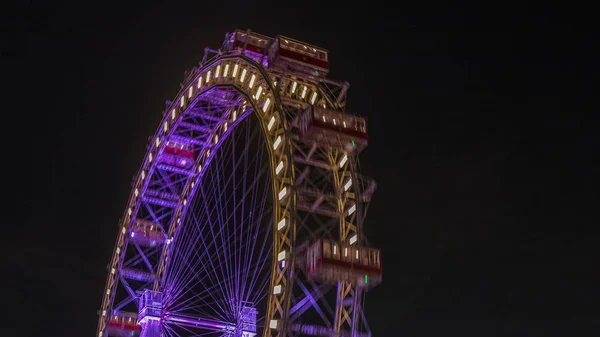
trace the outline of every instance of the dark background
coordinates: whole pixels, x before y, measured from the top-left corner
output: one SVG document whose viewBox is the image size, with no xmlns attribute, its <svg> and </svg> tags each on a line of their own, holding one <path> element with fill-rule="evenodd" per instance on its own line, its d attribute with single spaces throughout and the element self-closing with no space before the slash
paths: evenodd
<svg viewBox="0 0 600 337">
<path fill-rule="evenodd" d="M 239 27 L 268 35 L 282 34 L 329 49 L 332 78 L 350 81 L 349 109 L 369 118 L 370 146 L 361 156 L 363 172 L 380 183 L 368 216 L 367 233 L 371 242 L 384 250 L 384 283 L 367 296 L 367 312 L 374 336 L 600 336 L 598 237 L 594 233 L 598 200 L 598 136 L 595 125 L 599 120 L 593 97 L 597 84 L 592 19 L 587 19 L 585 8 L 545 9 L 529 5 L 470 8 L 413 2 L 381 3 L 281 2 L 277 4 L 193 1 L 188 3 L 78 2 L 46 3 L 29 0 L 0 13 L 2 28 L 1 50 L 4 93 L 2 130 L 7 137 L 4 147 L 6 205 L 13 217 L 5 220 L 2 258 L 4 322 L 0 327 L 0 336 L 93 336 L 118 219 L 123 211 L 132 179 L 144 155 L 147 140 L 157 128 L 165 100 L 174 98 L 185 71 L 198 63 L 206 46 L 219 48 L 225 33 Z"/>
</svg>

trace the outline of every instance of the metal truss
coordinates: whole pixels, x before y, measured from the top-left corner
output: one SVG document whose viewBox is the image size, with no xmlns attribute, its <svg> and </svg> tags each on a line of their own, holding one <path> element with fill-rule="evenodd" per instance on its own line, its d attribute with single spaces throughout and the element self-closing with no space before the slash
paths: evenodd
<svg viewBox="0 0 600 337">
<path fill-rule="evenodd" d="M 212 161 L 222 142 L 248 114 L 255 114 L 260 120 L 269 151 L 274 205 L 273 228 L 273 251 L 267 311 L 263 336 L 294 336 L 299 335 L 364 337 L 370 335 L 362 304 L 363 294 L 351 284 L 341 281 L 337 286 L 318 284 L 304 275 L 304 249 L 307 243 L 319 237 L 335 238 L 344 242 L 363 244 L 362 226 L 368 203 L 376 185 L 358 173 L 356 156 L 319 143 L 305 143 L 296 136 L 297 115 L 312 104 L 340 110 L 344 107 L 347 84 L 290 73 L 269 73 L 261 65 L 242 55 L 226 55 L 216 51 L 215 57 L 209 60 L 204 59 L 200 67 L 186 74 L 186 80 L 175 101 L 169 102 L 157 131 L 152 138 L 142 165 L 135 178 L 126 210 L 119 225 L 119 231 L 111 260 L 100 313 L 97 336 L 120 335 L 119 331 L 112 331 L 107 324 L 113 319 L 130 320 L 139 311 L 137 300 L 143 290 L 166 291 L 165 278 L 178 229 L 205 171 Z M 195 162 L 180 167 L 161 162 L 168 142 L 184 144 L 197 155 Z M 193 318 L 166 315 L 164 319 L 183 324 L 217 326 L 224 331 L 232 328 L 228 324 Z M 143 323 L 142 336 L 154 337 L 161 335 L 156 320 Z"/>
</svg>

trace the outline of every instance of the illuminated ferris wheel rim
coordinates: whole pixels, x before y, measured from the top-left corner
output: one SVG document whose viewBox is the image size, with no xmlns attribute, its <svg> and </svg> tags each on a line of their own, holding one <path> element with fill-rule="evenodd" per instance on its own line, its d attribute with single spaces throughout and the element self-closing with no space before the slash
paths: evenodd
<svg viewBox="0 0 600 337">
<path fill-rule="evenodd" d="M 250 113 L 255 113 L 261 122 L 263 132 L 269 151 L 273 181 L 272 191 L 278 208 L 274 210 L 273 225 L 276 246 L 273 251 L 273 261 L 279 258 L 282 251 L 290 263 L 280 271 L 276 270 L 277 263 L 273 262 L 272 280 L 271 287 L 279 287 L 280 298 L 270 293 L 269 327 L 274 330 L 282 329 L 277 320 L 289 310 L 289 304 L 285 304 L 286 290 L 281 287 L 291 283 L 291 268 L 294 264 L 294 254 L 290 254 L 294 243 L 295 222 L 296 192 L 294 185 L 294 158 L 292 154 L 292 135 L 281 99 L 270 76 L 260 64 L 243 55 L 221 55 L 213 59 L 201 68 L 189 79 L 165 114 L 147 152 L 134 184 L 113 254 L 113 259 L 106 285 L 98 329 L 99 337 L 105 333 L 110 314 L 106 312 L 111 306 L 115 296 L 110 290 L 115 284 L 115 271 L 122 263 L 124 254 L 121 254 L 128 230 L 135 220 L 135 216 L 147 191 L 149 177 L 153 174 L 159 164 L 158 159 L 165 150 L 165 145 L 179 124 L 202 95 L 220 88 L 234 89 L 247 100 L 243 103 L 251 106 Z M 223 116 L 222 123 L 218 124 L 207 132 L 211 137 L 221 137 L 212 144 L 207 144 L 197 151 L 197 158 L 175 210 L 173 220 L 168 226 L 167 240 L 172 240 L 180 220 L 184 217 L 205 170 L 210 163 L 221 143 L 240 121 L 249 114 L 236 116 Z M 317 95 L 323 104 L 331 103 L 330 99 L 309 81 L 303 83 L 299 77 L 304 92 L 301 97 L 311 105 L 315 104 Z M 168 264 L 168 250 L 166 244 L 159 262 L 158 278 L 154 283 L 154 290 L 160 290 L 162 279 L 161 273 Z M 230 131 L 219 132 L 229 122 Z M 340 163 L 341 168 L 346 161 L 345 156 Z M 311 92 L 310 96 L 304 96 L 307 89 Z"/>
<path fill-rule="evenodd" d="M 280 157 L 285 158 L 272 168 L 272 175 L 283 175 L 289 182 L 288 186 L 293 185 L 293 159 L 289 154 L 289 128 L 278 96 L 269 77 L 261 66 L 252 60 L 242 55 L 229 55 L 215 58 L 200 70 L 177 95 L 178 99 L 172 103 L 164 117 L 151 143 L 159 146 L 151 146 L 144 159 L 143 165 L 138 174 L 126 211 L 124 219 L 132 219 L 123 221 L 122 228 L 113 255 L 119 256 L 127 229 L 130 221 L 135 221 L 130 215 L 135 214 L 140 205 L 138 196 L 143 195 L 147 186 L 144 182 L 148 176 L 152 175 L 157 163 L 156 159 L 164 149 L 164 142 L 159 141 L 164 134 L 172 130 L 181 117 L 187 112 L 186 108 L 194 104 L 184 104 L 187 94 L 192 89 L 195 97 L 202 93 L 218 88 L 233 87 L 243 96 L 261 121 L 271 157 L 275 156 L 273 152 L 279 149 L 285 149 Z M 187 210 L 188 200 L 194 196 L 194 187 L 199 185 L 197 180 L 202 177 L 203 169 L 210 164 L 212 157 L 216 152 L 214 146 L 207 145 L 201 150 L 194 166 L 198 170 L 186 185 L 185 191 L 177 211 L 177 221 L 184 217 Z M 240 77 L 250 69 L 255 70 L 238 83 L 224 83 L 211 78 L 219 64 L 228 61 L 238 61 L 230 67 L 238 67 Z M 110 279 L 116 269 L 113 262 L 106 287 L 98 332 L 100 336 L 104 333 L 108 317 L 106 312 L 113 298 L 107 298 L 110 294 Z M 249 79 L 266 84 L 265 92 L 260 95 L 266 99 L 258 100 L 249 91 L 256 86 L 240 86 Z M 270 120 L 265 118 L 263 114 L 272 111 L 274 107 L 279 108 L 271 114 L 278 120 L 279 132 L 275 131 L 276 137 L 269 137 L 269 132 L 273 126 L 269 124 Z M 274 180 L 273 193 L 279 199 L 287 196 L 289 201 L 294 199 L 294 192 L 289 186 L 277 191 Z M 275 226 L 283 227 L 282 221 L 287 222 L 287 229 L 294 226 L 293 219 L 289 215 L 294 213 L 293 208 L 284 213 L 289 216 L 274 220 Z M 167 239 L 172 240 L 176 226 L 170 224 Z M 164 265 L 166 255 L 162 254 L 160 265 Z M 199 87 L 193 84 L 206 82 L 207 74 L 209 83 L 203 84 Z M 202 159 L 208 151 L 212 151 L 202 163 Z M 237 121 L 241 121 L 244 116 L 238 116 Z M 213 73 L 209 75 L 210 69 L 216 69 Z M 279 167 L 279 163 L 284 163 L 284 168 Z M 155 289 L 161 288 L 155 282 Z M 229 69 L 232 75 L 235 69 Z M 273 100 L 274 104 L 265 103 Z M 181 102 L 178 108 L 176 102 Z M 225 72 L 225 68 L 218 70 Z M 261 78 L 254 77 L 261 74 Z M 277 147 L 273 148 L 277 141 Z M 289 203 L 292 208 L 293 203 Z M 193 89 L 202 89 L 198 91 Z"/>
</svg>

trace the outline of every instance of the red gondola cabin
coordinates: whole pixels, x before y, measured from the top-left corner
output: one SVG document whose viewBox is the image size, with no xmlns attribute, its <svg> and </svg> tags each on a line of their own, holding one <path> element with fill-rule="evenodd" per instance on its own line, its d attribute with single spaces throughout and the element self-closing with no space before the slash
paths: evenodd
<svg viewBox="0 0 600 337">
<path fill-rule="evenodd" d="M 302 72 L 315 76 L 324 77 L 328 74 L 329 70 L 328 54 L 327 50 L 283 36 L 279 35 L 275 39 L 269 51 L 270 65 L 275 66 L 288 66 Z"/>
<path fill-rule="evenodd" d="M 311 106 L 301 113 L 299 121 L 299 136 L 301 139 L 320 143 L 325 146 L 340 148 L 350 152 L 356 151 L 360 152 L 368 145 L 368 137 L 365 118 L 338 111 Z"/>
<path fill-rule="evenodd" d="M 326 283 L 334 284 L 340 281 L 346 281 L 354 283 L 362 287 L 370 288 L 380 283 L 382 279 L 382 270 L 380 256 L 380 251 L 376 249 L 354 245 L 344 244 L 334 241 L 324 239 L 320 239 L 307 250 L 307 275 L 316 280 Z"/>
</svg>

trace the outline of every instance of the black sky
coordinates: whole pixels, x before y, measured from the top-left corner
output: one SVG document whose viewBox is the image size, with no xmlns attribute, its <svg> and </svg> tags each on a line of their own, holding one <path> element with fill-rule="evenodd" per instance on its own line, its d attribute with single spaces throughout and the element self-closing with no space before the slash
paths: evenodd
<svg viewBox="0 0 600 337">
<path fill-rule="evenodd" d="M 268 35 L 283 34 L 329 49 L 332 78 L 350 81 L 349 109 L 369 118 L 370 146 L 361 157 L 363 172 L 380 183 L 369 212 L 367 233 L 371 242 L 384 250 L 384 283 L 367 296 L 367 309 L 374 336 L 599 336 L 600 330 L 598 259 L 597 213 L 598 197 L 598 117 L 593 98 L 598 86 L 593 48 L 596 38 L 582 8 L 567 17 L 565 9 L 546 10 L 532 6 L 472 9 L 396 3 L 393 8 L 367 1 L 357 5 L 301 2 L 275 4 L 195 1 L 187 3 L 63 2 L 52 4 L 28 0 L 0 14 L 3 34 L 0 44 L 4 84 L 5 165 L 8 169 L 7 205 L 14 219 L 5 220 L 6 237 L 2 255 L 3 277 L 8 283 L 3 296 L 9 323 L 0 325 L 0 336 L 82 336 L 93 335 L 117 223 L 129 194 L 131 180 L 144 156 L 146 143 L 157 127 L 165 101 L 177 93 L 184 71 L 199 63 L 205 46 L 219 47 L 225 33 L 235 28 L 250 29 Z"/>
</svg>

